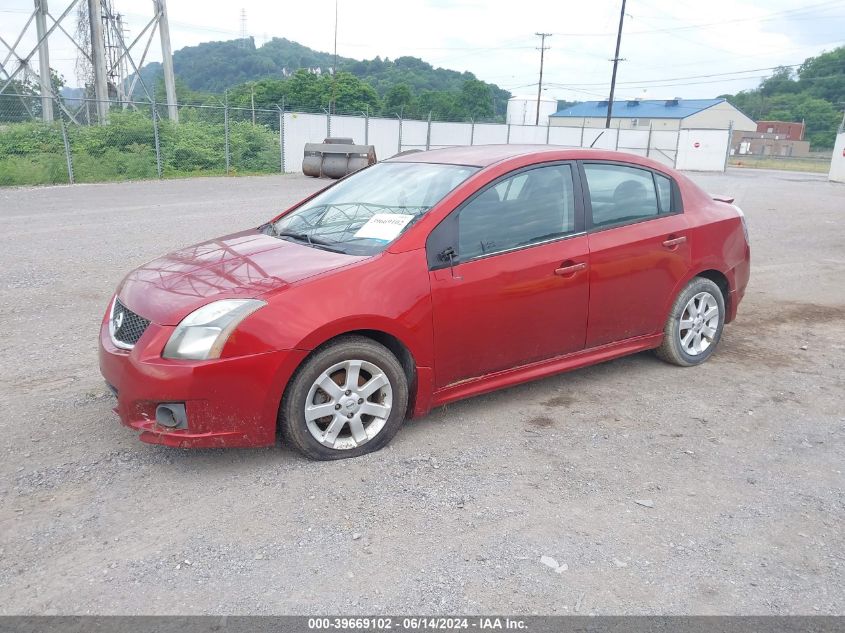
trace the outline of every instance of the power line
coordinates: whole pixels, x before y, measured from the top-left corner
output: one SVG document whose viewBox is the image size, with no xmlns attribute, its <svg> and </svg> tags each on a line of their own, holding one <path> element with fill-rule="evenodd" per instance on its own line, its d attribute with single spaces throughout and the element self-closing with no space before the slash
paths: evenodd
<svg viewBox="0 0 845 633">
<path fill-rule="evenodd" d="M 629 36 L 701 29 L 709 28 L 733 23 L 770 21 L 787 17 L 794 18 L 791 14 L 804 12 L 831 5 L 841 5 L 841 0 L 830 0 L 805 7 L 785 10 L 758 17 L 741 18 L 681 26 L 634 31 L 628 32 Z M 564 33 L 558 32 L 553 35 L 572 37 L 606 37 L 614 34 L 612 32 L 592 32 L 584 33 L 572 32 Z"/>
<path fill-rule="evenodd" d="M 713 73 L 701 75 L 692 75 L 677 77 L 632 81 L 633 80 L 617 82 L 620 85 L 631 85 L 636 87 L 651 83 L 678 81 L 683 81 L 691 79 L 703 79 L 728 76 L 756 72 L 760 72 L 770 70 L 775 70 L 781 68 L 794 68 L 799 67 L 803 64 L 799 63 L 797 64 L 785 64 L 772 67 L 757 68 L 723 73 Z M 578 82 L 570 85 L 585 87 L 596 86 L 605 86 L 606 82 L 582 83 Z"/>
</svg>

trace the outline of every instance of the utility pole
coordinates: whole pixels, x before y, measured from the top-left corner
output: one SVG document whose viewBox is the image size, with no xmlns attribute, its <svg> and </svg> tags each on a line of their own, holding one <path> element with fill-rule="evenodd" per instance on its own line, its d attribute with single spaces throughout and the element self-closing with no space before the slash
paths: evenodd
<svg viewBox="0 0 845 633">
<path fill-rule="evenodd" d="M 166 4 L 166 0 L 157 0 L 157 6 L 159 14 L 159 30 L 161 42 L 162 56 L 162 67 L 168 107 L 168 117 L 173 122 L 178 122 L 178 107 L 172 56 L 172 50 L 170 40 L 169 22 Z"/>
<path fill-rule="evenodd" d="M 88 0 L 90 30 L 91 34 L 91 55 L 94 79 L 95 97 L 99 123 L 106 124 L 110 104 L 107 81 L 107 74 L 101 0 Z"/>
<path fill-rule="evenodd" d="M 47 0 L 35 0 L 35 18 L 38 41 L 40 82 L 40 86 L 42 109 L 42 121 L 49 122 L 53 121 L 52 88 L 52 80 L 50 68 L 48 39 L 45 35 L 46 31 Z"/>
<path fill-rule="evenodd" d="M 337 63 L 338 59 L 337 50 L 338 13 L 338 0 L 335 0 L 335 14 L 334 37 L 334 57 L 332 73 L 332 98 L 329 110 L 336 112 L 336 99 Z"/>
<path fill-rule="evenodd" d="M 625 13 L 626 0 L 622 0 L 619 24 L 616 43 L 615 54 L 613 60 L 613 67 L 606 123 L 606 128 L 609 129 L 611 124 L 612 112 L 616 81 L 620 50 L 623 25 Z"/>
<path fill-rule="evenodd" d="M 534 33 L 541 38 L 541 45 L 539 49 L 541 53 L 540 62 L 539 81 L 538 86 L 537 107 L 536 112 L 535 125 L 539 125 L 540 106 L 542 91 L 544 60 L 544 51 L 548 49 L 545 45 L 545 38 L 551 36 L 551 33 L 539 33 Z"/>
</svg>

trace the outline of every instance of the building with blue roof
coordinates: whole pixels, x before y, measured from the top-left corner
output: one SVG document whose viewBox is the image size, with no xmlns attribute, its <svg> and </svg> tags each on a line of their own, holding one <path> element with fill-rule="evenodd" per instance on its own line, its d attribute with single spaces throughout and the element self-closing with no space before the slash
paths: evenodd
<svg viewBox="0 0 845 633">
<path fill-rule="evenodd" d="M 677 98 L 665 100 L 650 100 L 642 99 L 613 101 L 611 128 L 654 130 L 701 129 L 730 129 L 745 131 L 756 131 L 757 127 L 755 122 L 724 99 L 685 99 Z M 609 101 L 588 101 L 560 109 L 549 117 L 549 125 L 554 126 L 579 127 L 605 127 Z"/>
</svg>

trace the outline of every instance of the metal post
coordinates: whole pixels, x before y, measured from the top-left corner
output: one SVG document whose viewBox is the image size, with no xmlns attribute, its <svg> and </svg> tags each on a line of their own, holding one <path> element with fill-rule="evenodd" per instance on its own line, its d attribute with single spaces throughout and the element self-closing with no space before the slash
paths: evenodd
<svg viewBox="0 0 845 633">
<path fill-rule="evenodd" d="M 369 144 L 368 140 L 369 132 L 369 107 L 367 104 L 365 114 L 365 131 L 364 144 L 367 145 Z"/>
<path fill-rule="evenodd" d="M 68 176 L 69 183 L 74 185 L 74 176 L 70 144 L 64 120 L 60 119 L 61 130 L 65 152 Z"/>
<path fill-rule="evenodd" d="M 162 177 L 162 167 L 160 147 L 160 140 L 157 119 L 157 109 L 155 99 L 152 102 L 152 121 L 153 125 L 156 159 L 157 175 L 160 180 Z"/>
<path fill-rule="evenodd" d="M 162 53 L 162 68 L 168 106 L 168 116 L 171 121 L 178 122 L 178 107 L 172 57 L 172 50 L 170 40 L 169 22 L 166 4 L 166 0 L 156 0 L 159 19 L 159 29 Z"/>
<path fill-rule="evenodd" d="M 471 119 L 471 128 L 470 133 L 471 131 L 470 140 L 470 145 L 471 147 L 474 143 L 474 132 L 475 124 L 474 119 Z"/>
<path fill-rule="evenodd" d="M 584 147 L 584 141 L 585 123 L 586 123 L 585 119 L 582 119 L 581 134 L 580 139 L 580 143 L 579 147 Z"/>
<path fill-rule="evenodd" d="M 507 133 L 506 144 L 509 144 L 510 142 L 511 129 L 511 125 L 509 122 L 507 125 Z"/>
<path fill-rule="evenodd" d="M 42 106 L 42 119 L 45 123 L 53 121 L 52 86 L 52 80 L 50 68 L 48 39 L 45 35 L 46 31 L 46 16 L 48 12 L 47 0 L 35 0 L 35 18 L 38 41 L 41 102 Z"/>
<path fill-rule="evenodd" d="M 676 145 L 675 154 L 673 167 L 676 169 L 678 168 L 679 149 L 680 145 L 681 130 L 680 123 L 677 130 Z"/>
<path fill-rule="evenodd" d="M 725 155 L 724 165 L 723 172 L 726 171 L 728 165 L 731 147 L 732 147 L 732 142 L 733 122 L 731 119 L 727 132 L 728 132 L 727 145 Z"/>
<path fill-rule="evenodd" d="M 284 144 L 284 109 L 282 104 L 282 107 L 276 106 L 279 111 L 279 132 L 280 154 L 280 172 L 285 173 Z"/>
<path fill-rule="evenodd" d="M 431 110 L 428 115 L 427 126 L 426 146 L 426 150 L 430 150 L 431 130 L 431 119 L 432 115 Z"/>
<path fill-rule="evenodd" d="M 229 125 L 228 102 L 228 94 L 226 94 L 226 102 L 224 106 L 224 140 L 225 162 L 226 174 L 228 175 L 230 171 L 230 156 L 229 133 Z"/>
<path fill-rule="evenodd" d="M 98 119 L 100 124 L 106 123 L 110 104 L 108 92 L 107 75 L 101 6 L 101 0 L 88 0 L 89 18 L 91 34 L 92 62 L 94 77 L 95 98 L 97 102 Z"/>
<path fill-rule="evenodd" d="M 326 113 L 326 138 L 331 137 L 331 104 L 328 109 L 323 109 Z"/>
<path fill-rule="evenodd" d="M 649 127 L 649 129 L 647 141 L 646 156 L 649 157 L 650 155 L 650 150 L 652 135 L 653 123 L 650 122 Z"/>
<path fill-rule="evenodd" d="M 617 124 L 617 132 L 615 140 L 615 146 L 614 151 L 618 151 L 619 147 L 619 138 L 621 131 L 621 120 L 620 118 Z"/>
<path fill-rule="evenodd" d="M 547 123 L 546 139 L 546 143 L 547 145 L 549 144 L 550 134 L 550 127 L 551 127 L 549 123 Z"/>
<path fill-rule="evenodd" d="M 400 113 L 398 116 L 399 120 L 398 141 L 398 146 L 397 153 L 401 153 L 402 149 L 402 130 L 403 122 L 402 115 L 403 111 L 400 107 Z"/>
</svg>

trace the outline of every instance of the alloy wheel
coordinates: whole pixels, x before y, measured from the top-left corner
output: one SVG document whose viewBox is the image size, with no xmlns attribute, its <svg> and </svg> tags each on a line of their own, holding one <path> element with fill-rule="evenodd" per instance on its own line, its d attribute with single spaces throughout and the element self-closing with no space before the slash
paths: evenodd
<svg viewBox="0 0 845 633">
<path fill-rule="evenodd" d="M 304 411 L 307 428 L 313 438 L 323 445 L 336 450 L 348 450 L 363 445 L 378 435 L 384 427 L 392 410 L 393 393 L 389 379 L 383 370 L 371 362 L 360 360 L 348 360 L 334 364 L 319 375 L 309 390 Z"/>
<path fill-rule="evenodd" d="M 678 335 L 683 351 L 690 356 L 697 356 L 703 353 L 713 344 L 718 330 L 720 317 L 718 304 L 715 298 L 709 292 L 699 292 L 689 300 L 681 313 Z"/>
</svg>

